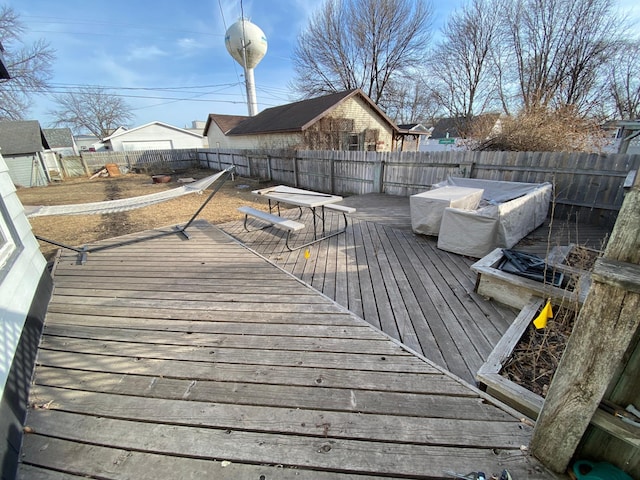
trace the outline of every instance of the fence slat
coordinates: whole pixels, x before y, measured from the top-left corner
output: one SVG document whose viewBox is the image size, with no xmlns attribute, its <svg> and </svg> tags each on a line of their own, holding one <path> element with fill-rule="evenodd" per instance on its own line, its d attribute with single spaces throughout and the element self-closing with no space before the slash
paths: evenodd
<svg viewBox="0 0 640 480">
<path fill-rule="evenodd" d="M 554 183 L 554 194 L 558 201 L 556 216 L 579 215 L 581 221 L 596 224 L 613 225 L 624 196 L 623 183 L 629 171 L 640 168 L 640 155 L 566 153 L 562 152 L 486 152 L 464 151 L 421 152 L 308 151 L 276 150 L 248 151 L 250 150 L 217 149 L 200 149 L 82 153 L 89 170 L 96 171 L 108 163 L 117 163 L 120 167 L 148 169 L 165 167 L 174 170 L 198 166 L 221 169 L 234 165 L 238 175 L 257 177 L 302 188 L 347 196 L 374 193 L 407 196 L 430 189 L 432 185 L 451 176 L 536 183 L 549 182 Z"/>
</svg>

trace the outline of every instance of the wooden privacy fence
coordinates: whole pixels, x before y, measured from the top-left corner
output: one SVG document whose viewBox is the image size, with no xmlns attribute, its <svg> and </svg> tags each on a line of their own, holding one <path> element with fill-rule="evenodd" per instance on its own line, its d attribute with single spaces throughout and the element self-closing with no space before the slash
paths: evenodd
<svg viewBox="0 0 640 480">
<path fill-rule="evenodd" d="M 624 183 L 630 171 L 637 170 L 640 164 L 640 155 L 627 155 L 554 152 L 485 152 L 465 151 L 435 152 L 372 152 L 350 151 L 289 151 L 199 150 L 197 154 L 200 164 L 209 168 L 221 169 L 235 164 L 238 174 L 284 183 L 302 188 L 344 195 L 379 193 L 406 196 L 424 191 L 449 176 L 536 183 L 551 182 L 554 186 L 555 213 L 557 218 L 569 218 L 574 216 L 584 223 L 612 226 L 624 196 Z"/>
<path fill-rule="evenodd" d="M 130 170 L 139 170 L 159 173 L 198 166 L 220 170 L 234 165 L 239 175 L 282 183 L 302 188 L 347 196 L 374 193 L 407 196 L 424 191 L 449 176 L 536 183 L 549 182 L 554 185 L 555 216 L 564 219 L 575 217 L 584 223 L 607 226 L 613 226 L 624 197 L 624 183 L 630 171 L 637 170 L 640 165 L 640 155 L 596 154 L 556 152 L 477 152 L 473 151 L 417 152 L 311 151 L 276 150 L 185 149 L 181 150 L 155 150 L 120 152 L 83 152 L 82 156 L 89 170 L 96 171 L 108 163 L 115 163 Z"/>
<path fill-rule="evenodd" d="M 157 173 L 163 173 L 172 170 L 186 169 L 198 166 L 197 149 L 172 149 L 170 150 L 142 150 L 117 152 L 111 151 L 101 152 L 82 152 L 81 156 L 92 173 L 103 168 L 107 164 L 111 163 L 116 164 L 123 170 L 133 171 L 131 170 L 149 171 L 153 170 Z"/>
</svg>

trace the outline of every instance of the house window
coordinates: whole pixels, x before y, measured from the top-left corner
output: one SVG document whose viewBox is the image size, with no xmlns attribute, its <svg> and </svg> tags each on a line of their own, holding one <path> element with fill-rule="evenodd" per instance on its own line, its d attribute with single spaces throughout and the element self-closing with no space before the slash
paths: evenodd
<svg viewBox="0 0 640 480">
<path fill-rule="evenodd" d="M 356 134 L 350 134 L 348 140 L 348 150 L 353 151 L 358 151 L 359 149 L 359 136 Z"/>
<path fill-rule="evenodd" d="M 0 269 L 4 265 L 6 256 L 7 256 L 7 251 L 11 248 L 11 244 L 7 240 L 4 233 L 3 229 L 4 228 L 0 228 Z M 0 221 L 0 224 L 5 223 L 2 221 Z M 0 225 L 2 227 L 5 225 Z"/>
<path fill-rule="evenodd" d="M 11 222 L 11 218 L 5 205 L 4 199 L 0 198 L 0 282 L 2 282 L 10 267 L 22 249 L 22 244 L 13 224 Z"/>
</svg>

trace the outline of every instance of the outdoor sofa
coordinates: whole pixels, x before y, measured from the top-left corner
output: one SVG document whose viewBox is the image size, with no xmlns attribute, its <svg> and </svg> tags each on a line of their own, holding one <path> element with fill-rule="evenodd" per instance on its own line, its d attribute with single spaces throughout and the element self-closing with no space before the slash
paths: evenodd
<svg viewBox="0 0 640 480">
<path fill-rule="evenodd" d="M 444 181 L 433 186 L 433 188 L 452 186 L 483 189 L 482 198 L 477 208 L 471 209 L 448 207 L 444 209 L 439 229 L 437 248 L 443 250 L 476 258 L 482 258 L 496 248 L 511 248 L 529 233 L 542 224 L 546 219 L 552 194 L 552 185 L 548 183 L 529 183 L 449 177 Z"/>
</svg>

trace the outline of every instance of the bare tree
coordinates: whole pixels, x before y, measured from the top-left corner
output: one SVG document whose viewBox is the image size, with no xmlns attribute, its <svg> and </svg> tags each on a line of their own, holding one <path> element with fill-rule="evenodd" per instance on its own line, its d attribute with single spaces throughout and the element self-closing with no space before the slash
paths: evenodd
<svg viewBox="0 0 640 480">
<path fill-rule="evenodd" d="M 631 119 L 634 120 L 640 118 L 640 40 L 636 40 L 623 43 L 618 51 L 612 56 L 607 69 L 607 89 L 614 107 L 614 116 L 620 119 L 627 120 Z"/>
<path fill-rule="evenodd" d="M 380 106 L 390 118 L 399 124 L 410 124 L 414 123 L 433 124 L 435 118 L 440 107 L 437 99 L 431 90 L 427 87 L 427 82 L 417 73 L 408 78 L 391 82 L 385 95 L 385 102 Z"/>
<path fill-rule="evenodd" d="M 70 127 L 76 133 L 88 131 L 100 139 L 104 138 L 119 126 L 125 125 L 134 118 L 129 106 L 122 98 L 112 95 L 102 87 L 92 86 L 86 86 L 64 94 L 53 96 L 58 107 L 48 113 L 56 119 L 53 125 Z"/>
<path fill-rule="evenodd" d="M 308 97 L 345 90 L 360 88 L 376 103 L 382 102 L 391 81 L 404 74 L 415 66 L 424 63 L 430 36 L 432 10 L 425 0 L 326 0 L 322 7 L 313 15 L 306 30 L 299 35 L 293 57 L 296 76 L 292 86 L 303 96 Z"/>
<path fill-rule="evenodd" d="M 513 151 L 598 151 L 604 143 L 604 133 L 595 122 L 578 115 L 573 107 L 563 107 L 553 110 L 546 108 L 523 111 L 516 115 L 508 117 L 502 119 L 500 129 L 487 132 L 486 125 L 477 125 L 483 129 L 479 132 L 470 131 L 469 137 L 473 139 L 469 143 L 469 147 L 476 150 Z"/>
<path fill-rule="evenodd" d="M 429 62 L 433 90 L 440 103 L 450 116 L 468 118 L 482 113 L 487 110 L 495 109 L 498 89 L 495 78 L 492 74 L 493 62 L 492 54 L 497 50 L 499 37 L 499 26 L 495 19 L 500 17 L 501 0 L 471 0 L 471 2 L 452 14 L 442 30 L 443 39 L 436 47 Z"/>
<path fill-rule="evenodd" d="M 624 24 L 614 13 L 614 0 L 519 0 L 505 3 L 506 15 L 504 15 L 506 37 L 516 66 L 520 99 L 525 110 L 535 110 L 552 106 L 560 107 L 564 105 L 577 106 L 579 110 L 584 108 L 597 81 L 598 75 L 606 58 L 611 52 L 624 28 Z"/>
<path fill-rule="evenodd" d="M 19 17 L 10 6 L 1 6 L 0 11 L 0 43 L 5 48 L 4 59 L 11 78 L 0 80 L 0 119 L 17 120 L 22 119 L 27 113 L 32 101 L 32 95 L 46 91 L 48 87 L 48 81 L 52 75 L 51 65 L 54 60 L 54 51 L 46 41 L 39 40 L 29 45 L 24 45 L 21 41 L 21 37 L 25 32 L 25 28 Z"/>
</svg>

